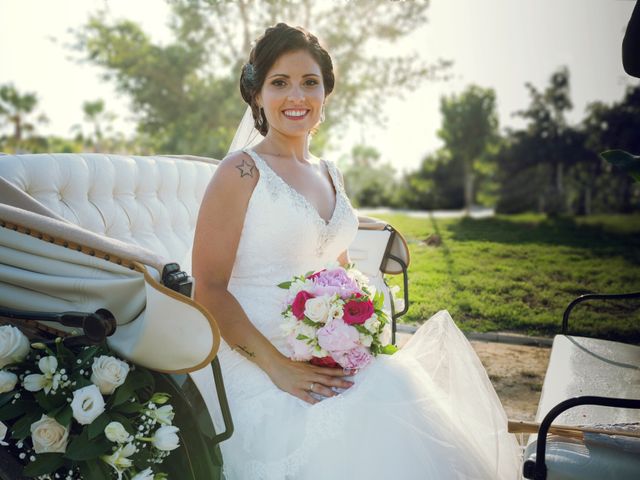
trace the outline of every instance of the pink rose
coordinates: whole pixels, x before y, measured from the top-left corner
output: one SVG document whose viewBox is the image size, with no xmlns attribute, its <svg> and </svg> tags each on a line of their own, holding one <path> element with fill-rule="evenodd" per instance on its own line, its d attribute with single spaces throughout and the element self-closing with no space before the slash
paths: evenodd
<svg viewBox="0 0 640 480">
<path fill-rule="evenodd" d="M 304 314 L 306 301 L 310 298 L 316 297 L 306 291 L 302 290 L 297 293 L 297 294 L 292 304 L 292 311 L 295 316 L 300 320 L 304 318 Z"/>
<path fill-rule="evenodd" d="M 355 280 L 348 276 L 346 271 L 342 268 L 336 268 L 331 270 L 324 270 L 318 273 L 314 278 L 314 286 L 313 290 L 316 295 L 330 295 L 339 294 L 342 298 L 346 298 L 360 291 Z"/>
<path fill-rule="evenodd" d="M 366 347 L 359 346 L 348 351 L 335 354 L 338 363 L 345 369 L 360 369 L 366 366 L 372 361 L 373 357 Z"/>
<path fill-rule="evenodd" d="M 363 301 L 351 300 L 344 305 L 343 310 L 343 318 L 345 323 L 349 325 L 359 324 L 363 324 L 373 315 L 374 311 L 373 303 L 369 300 Z"/>
<path fill-rule="evenodd" d="M 314 357 L 310 360 L 310 364 L 317 366 L 328 368 L 342 368 L 340 364 L 339 364 L 330 356 L 320 358 Z"/>
<path fill-rule="evenodd" d="M 319 345 L 325 350 L 331 353 L 338 351 L 342 351 L 351 350 L 359 345 L 359 332 L 353 327 L 346 324 L 341 319 L 335 319 L 327 325 L 317 330 L 317 337 Z"/>
<path fill-rule="evenodd" d="M 287 343 L 291 346 L 292 350 L 291 359 L 297 361 L 307 361 L 313 358 L 311 346 L 306 343 L 306 341 L 298 340 L 295 333 L 291 333 L 287 338 Z"/>
</svg>

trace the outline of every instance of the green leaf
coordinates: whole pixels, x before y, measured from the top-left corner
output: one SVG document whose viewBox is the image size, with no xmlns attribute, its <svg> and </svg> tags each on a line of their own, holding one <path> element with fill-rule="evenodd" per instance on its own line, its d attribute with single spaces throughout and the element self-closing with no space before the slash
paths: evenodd
<svg viewBox="0 0 640 480">
<path fill-rule="evenodd" d="M 48 395 L 42 390 L 35 394 L 35 398 L 39 406 L 43 409 L 48 412 L 55 410 L 62 406 L 66 405 L 66 398 L 62 395 Z"/>
<path fill-rule="evenodd" d="M 384 354 L 391 355 L 395 353 L 399 350 L 395 345 L 391 344 L 390 344 L 383 347 L 382 346 L 381 353 Z"/>
<path fill-rule="evenodd" d="M 309 340 L 309 337 L 302 334 L 300 334 L 295 338 L 298 340 Z"/>
<path fill-rule="evenodd" d="M 640 156 L 635 156 L 623 150 L 608 150 L 600 154 L 601 158 L 618 168 L 619 168 L 629 174 L 636 182 L 640 182 Z"/>
<path fill-rule="evenodd" d="M 88 438 L 91 440 L 103 433 L 106 426 L 111 421 L 107 413 L 103 413 L 95 419 L 88 427 Z"/>
<path fill-rule="evenodd" d="M 59 413 L 55 417 L 56 421 L 65 427 L 69 427 L 70 424 L 73 417 L 73 413 L 71 408 L 68 404 L 67 406 L 62 408 Z"/>
<path fill-rule="evenodd" d="M 100 437 L 90 440 L 88 436 L 88 427 L 85 426 L 81 434 L 76 437 L 68 446 L 65 455 L 69 459 L 77 461 L 84 461 L 97 459 L 101 455 L 110 452 L 112 444 L 104 437 Z"/>
<path fill-rule="evenodd" d="M 128 402 L 114 407 L 114 411 L 118 413 L 126 414 L 137 413 L 143 410 L 143 405 L 137 402 Z"/>
<path fill-rule="evenodd" d="M 27 412 L 35 406 L 37 406 L 35 402 L 21 401 L 17 401 L 14 403 L 9 403 L 4 406 L 0 409 L 0 421 L 4 421 L 12 419 L 17 417 Z"/>
<path fill-rule="evenodd" d="M 113 478 L 112 471 L 108 465 L 100 459 L 81 462 L 78 465 L 81 474 L 84 479 L 99 480 L 112 480 Z"/>
<path fill-rule="evenodd" d="M 15 391 L 11 391 L 6 393 L 0 394 L 0 407 L 1 407 L 10 402 L 16 392 Z"/>
<path fill-rule="evenodd" d="M 30 435 L 30 428 L 32 424 L 41 419 L 43 413 L 39 412 L 33 412 L 25 415 L 18 420 L 13 424 L 12 431 L 12 438 L 19 440 L 23 440 Z"/>
<path fill-rule="evenodd" d="M 78 358 L 81 362 L 82 363 L 78 366 L 81 366 L 91 359 L 97 354 L 100 349 L 100 345 L 94 345 L 83 350 L 81 354 L 80 354 Z"/>
<path fill-rule="evenodd" d="M 291 281 L 286 281 L 288 282 L 283 282 L 279 284 L 278 285 L 279 288 L 285 289 L 289 289 L 292 283 Z"/>
<path fill-rule="evenodd" d="M 35 477 L 56 471 L 64 465 L 65 465 L 65 459 L 62 453 L 42 453 L 36 455 L 36 459 L 25 467 L 22 474 L 29 477 Z"/>
</svg>

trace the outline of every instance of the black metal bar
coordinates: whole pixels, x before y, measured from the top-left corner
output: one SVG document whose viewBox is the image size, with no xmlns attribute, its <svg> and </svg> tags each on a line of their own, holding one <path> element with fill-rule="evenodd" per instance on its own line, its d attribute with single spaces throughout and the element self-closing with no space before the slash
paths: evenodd
<svg viewBox="0 0 640 480">
<path fill-rule="evenodd" d="M 81 312 L 60 312 L 62 313 L 48 312 L 23 311 L 0 306 L 0 316 L 13 319 L 25 320 L 30 322 L 41 321 L 47 321 L 56 322 L 66 326 L 82 329 L 87 340 L 91 343 L 100 343 L 113 334 L 116 330 L 117 325 L 116 320 L 112 313 L 105 309 L 100 309 L 93 313 Z"/>
<path fill-rule="evenodd" d="M 224 423 L 225 429 L 222 433 L 216 435 L 213 440 L 214 445 L 230 438 L 234 431 L 234 427 L 223 381 L 221 369 L 218 357 L 216 355 L 211 364 L 213 372 L 217 395 Z"/>
<path fill-rule="evenodd" d="M 627 399 L 596 396 L 582 396 L 568 399 L 558 404 L 551 409 L 544 418 L 540 425 L 538 432 L 536 450 L 536 461 L 530 460 L 525 461 L 523 468 L 523 476 L 528 479 L 537 480 L 546 480 L 547 474 L 547 468 L 545 460 L 547 437 L 548 431 L 553 421 L 563 412 L 576 406 L 583 405 L 594 405 L 619 408 L 623 408 L 640 409 L 640 399 Z"/>
<path fill-rule="evenodd" d="M 614 300 L 636 298 L 640 298 L 640 292 L 632 292 L 634 293 L 618 294 L 584 294 L 573 300 L 567 307 L 563 315 L 562 330 L 562 334 L 565 335 L 568 333 L 568 329 L 569 317 L 574 307 L 585 301 L 596 300 L 604 300 L 609 299 Z"/>
</svg>

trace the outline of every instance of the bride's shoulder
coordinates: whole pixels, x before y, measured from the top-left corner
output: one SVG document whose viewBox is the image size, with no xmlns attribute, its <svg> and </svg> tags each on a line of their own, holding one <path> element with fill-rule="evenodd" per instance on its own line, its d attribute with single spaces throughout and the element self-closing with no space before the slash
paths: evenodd
<svg viewBox="0 0 640 480">
<path fill-rule="evenodd" d="M 258 170 L 253 159 L 245 151 L 237 151 L 229 154 L 219 163 L 205 193 L 205 200 L 212 198 L 228 201 L 234 199 L 242 200 L 250 195 L 258 179 Z"/>
</svg>

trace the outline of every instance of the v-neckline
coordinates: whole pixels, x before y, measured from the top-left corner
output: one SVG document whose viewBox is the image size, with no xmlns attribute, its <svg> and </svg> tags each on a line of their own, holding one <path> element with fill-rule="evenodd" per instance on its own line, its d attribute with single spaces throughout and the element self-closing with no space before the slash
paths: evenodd
<svg viewBox="0 0 640 480">
<path fill-rule="evenodd" d="M 295 196 L 299 197 L 307 207 L 311 209 L 317 218 L 322 221 L 324 227 L 328 227 L 334 219 L 338 209 L 338 202 L 340 197 L 332 171 L 327 162 L 321 158 L 320 161 L 325 164 L 331 183 L 331 185 L 334 191 L 334 206 L 333 211 L 328 221 L 323 218 L 316 207 L 302 194 L 287 182 L 274 170 L 270 166 L 254 149 L 247 149 L 251 152 L 263 163 L 270 172 L 275 177 L 286 186 L 289 191 Z"/>
</svg>

